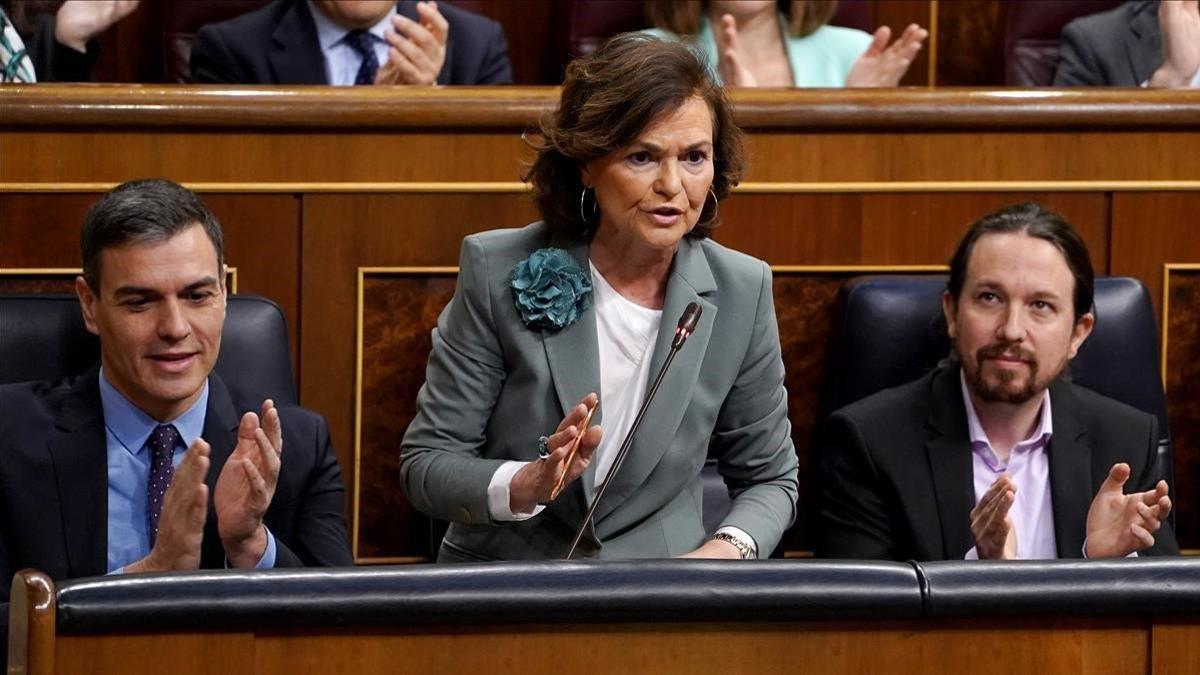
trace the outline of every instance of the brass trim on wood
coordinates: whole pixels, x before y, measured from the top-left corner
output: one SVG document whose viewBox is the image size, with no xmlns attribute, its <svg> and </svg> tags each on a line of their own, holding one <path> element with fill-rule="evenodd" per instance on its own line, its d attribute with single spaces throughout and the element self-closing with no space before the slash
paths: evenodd
<svg viewBox="0 0 1200 675">
<path fill-rule="evenodd" d="M 0 276 L 32 276 L 36 275 L 47 276 L 60 276 L 73 278 L 82 274 L 82 268 L 0 268 Z M 232 266 L 226 266 L 229 282 L 229 294 L 237 294 L 237 268 Z"/>
<path fill-rule="evenodd" d="M 734 188 L 734 194 L 884 193 L 1009 192 L 1111 192 L 1200 191 L 1200 180 L 1092 181 L 885 181 L 745 182 Z M 367 193 L 386 193 L 517 194 L 530 192 L 530 185 L 517 181 L 463 181 L 365 182 L 206 182 L 184 183 L 185 187 L 197 193 L 256 193 L 279 194 Z M 10 182 L 0 184 L 0 193 L 62 194 L 71 193 L 103 193 L 115 187 L 116 182 L 44 183 Z"/>
<path fill-rule="evenodd" d="M 937 47 L 938 30 L 939 26 L 938 17 L 938 0 L 930 0 L 929 5 L 929 34 L 927 39 L 928 47 L 927 82 L 927 87 L 933 89 L 936 85 L 937 63 L 938 52 Z"/>
<path fill-rule="evenodd" d="M 107 129 L 164 129 L 169 133 L 196 129 L 296 131 L 316 129 L 363 134 L 386 130 L 399 134 L 451 129 L 465 133 L 522 132 L 535 127 L 540 117 L 558 106 L 558 87 L 398 87 L 106 85 L 81 86 L 40 83 L 0 88 L 0 118 L 5 120 L 5 130 L 102 133 Z M 1051 129 L 1071 133 L 1092 129 L 1195 130 L 1200 116 L 1200 93 L 1194 90 L 957 88 L 884 88 L 838 89 L 744 88 L 730 92 L 736 121 L 745 129 L 794 132 L 868 130 L 892 133 L 905 130 L 954 130 L 987 128 L 1013 130 Z"/>
</svg>

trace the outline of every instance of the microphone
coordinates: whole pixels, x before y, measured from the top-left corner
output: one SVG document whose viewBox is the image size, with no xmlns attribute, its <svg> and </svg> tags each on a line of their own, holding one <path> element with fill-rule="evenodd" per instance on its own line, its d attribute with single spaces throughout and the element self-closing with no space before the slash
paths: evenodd
<svg viewBox="0 0 1200 675">
<path fill-rule="evenodd" d="M 603 483 L 599 486 L 582 522 L 575 534 L 565 560 L 571 560 L 607 488 L 612 482 L 624 461 L 641 422 L 675 356 L 694 331 L 702 312 L 702 308 L 697 302 L 691 302 L 686 307 L 679 320 L 667 355 L 621 446 Z"/>
</svg>

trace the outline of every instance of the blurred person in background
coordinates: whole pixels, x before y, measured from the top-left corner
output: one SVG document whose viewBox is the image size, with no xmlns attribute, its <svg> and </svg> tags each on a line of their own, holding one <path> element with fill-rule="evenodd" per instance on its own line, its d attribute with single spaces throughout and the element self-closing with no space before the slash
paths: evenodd
<svg viewBox="0 0 1200 675">
<path fill-rule="evenodd" d="M 1054 81 L 1054 86 L 1113 86 L 1167 88 L 1200 88 L 1200 0 L 1136 0 L 1107 11 L 1079 18 L 1067 24 L 1062 33 L 1058 67 Z"/>
<path fill-rule="evenodd" d="M 137 9 L 140 0 L 67 0 L 52 14 L 32 11 L 47 3 L 35 3 L 16 0 L 0 1 L 0 82 L 67 82 L 91 80 L 93 68 L 98 56 L 98 47 L 95 38 Z"/>
<path fill-rule="evenodd" d="M 891 41 L 891 29 L 883 25 L 872 35 L 856 29 L 827 25 L 837 10 L 837 0 L 646 0 L 646 15 L 656 27 L 647 31 L 659 37 L 680 39 L 693 43 L 706 55 L 715 76 L 727 86 L 822 87 L 897 87 L 929 33 L 915 24 L 910 24 L 896 40 Z"/>
<path fill-rule="evenodd" d="M 202 27 L 195 37 L 190 62 L 193 80 L 198 83 L 259 84 L 398 85 L 460 84 L 465 85 L 512 84 L 512 76 L 504 33 L 499 23 L 451 5 L 403 0 L 278 0 L 262 8 L 230 20 Z"/>
</svg>

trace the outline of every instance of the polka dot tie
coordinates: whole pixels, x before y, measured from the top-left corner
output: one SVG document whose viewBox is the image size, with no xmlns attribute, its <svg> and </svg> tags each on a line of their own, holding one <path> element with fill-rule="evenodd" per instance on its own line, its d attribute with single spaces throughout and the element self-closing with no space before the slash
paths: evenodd
<svg viewBox="0 0 1200 675">
<path fill-rule="evenodd" d="M 374 84 L 375 77 L 380 65 L 374 49 L 375 38 L 370 32 L 360 29 L 348 32 L 343 41 L 354 50 L 363 60 L 356 74 L 354 85 L 370 85 Z"/>
<path fill-rule="evenodd" d="M 149 546 L 153 548 L 156 538 L 163 502 L 163 498 L 173 476 L 173 467 L 172 460 L 175 448 L 183 443 L 180 434 L 173 425 L 158 425 L 150 436 L 148 442 L 151 454 L 151 463 L 148 482 L 147 516 L 148 520 Z"/>
</svg>

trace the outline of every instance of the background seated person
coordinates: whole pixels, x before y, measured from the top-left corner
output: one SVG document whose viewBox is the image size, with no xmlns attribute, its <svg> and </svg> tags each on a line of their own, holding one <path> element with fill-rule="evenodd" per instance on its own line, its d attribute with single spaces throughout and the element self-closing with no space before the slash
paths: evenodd
<svg viewBox="0 0 1200 675">
<path fill-rule="evenodd" d="M 558 110 L 543 120 L 537 158 L 528 175 L 543 221 L 520 229 L 494 230 L 465 238 L 456 293 L 439 318 L 416 415 L 403 440 L 400 461 L 401 486 L 416 509 L 451 522 L 440 549 L 439 562 L 564 557 L 598 486 L 603 482 L 671 343 L 676 322 L 689 302 L 703 307 L 699 323 L 666 375 L 622 466 L 614 475 L 580 549 L 583 555 L 610 558 L 693 556 L 734 558 L 767 557 L 796 515 L 797 461 L 791 438 L 770 270 L 764 262 L 725 248 L 708 237 L 718 222 L 718 199 L 727 195 L 743 173 L 742 136 L 722 91 L 709 77 L 700 56 L 680 43 L 622 34 L 588 57 L 569 64 Z M 711 539 L 703 526 L 701 472 L 707 457 L 714 457 L 732 495 L 732 507 Z M 581 439 L 578 462 L 565 461 L 575 439 Z M 562 478 L 567 486 L 557 495 L 553 485 Z"/>
<path fill-rule="evenodd" d="M 33 566 L 58 579 L 106 574 L 230 567 L 236 568 L 352 565 L 343 515 L 343 488 L 324 419 L 308 410 L 261 401 L 240 401 L 212 370 L 219 352 L 226 301 L 222 232 L 214 216 L 193 193 L 174 183 L 155 180 L 126 182 L 101 198 L 89 211 L 82 234 L 83 275 L 75 281 L 87 328 L 100 338 L 101 366 L 81 376 L 59 382 L 0 385 L 0 586 L 0 614 L 7 619 L 9 586 L 15 570 Z"/>
<path fill-rule="evenodd" d="M 91 80 L 93 68 L 98 56 L 98 47 L 94 38 L 137 9 L 140 0 L 68 0 L 60 5 L 54 15 L 30 12 L 32 3 L 27 0 L 0 1 L 0 82 L 70 82 Z"/>
<path fill-rule="evenodd" d="M 1200 87 L 1200 0 L 1135 0 L 1108 11 L 1076 19 L 1065 26 L 1062 32 L 1058 66 L 1054 81 L 1054 86 Z"/>
<path fill-rule="evenodd" d="M 1072 384 L 1062 374 L 1091 330 L 1094 277 L 1087 248 L 1075 230 L 1060 216 L 1028 202 L 989 214 L 971 226 L 954 254 L 942 307 L 954 351 L 952 362 L 907 385 L 885 390 L 841 409 L 830 418 L 821 452 L 822 503 L 819 511 L 817 555 L 828 557 L 905 560 L 1115 557 L 1141 550 L 1156 554 L 1179 553 L 1166 517 L 1171 507 L 1167 484 L 1156 475 L 1157 418 Z"/>
<path fill-rule="evenodd" d="M 862 87 L 897 86 L 929 33 L 915 24 L 908 26 L 902 35 L 890 45 L 891 28 L 881 26 L 873 36 L 855 29 L 826 25 L 835 12 L 837 0 L 646 0 L 647 16 L 656 27 L 647 32 L 662 37 L 692 41 L 705 54 L 719 81 L 730 86 Z"/>
<path fill-rule="evenodd" d="M 257 84 L 320 84 L 343 85 L 396 84 L 424 85 L 441 84 L 483 85 L 513 83 L 504 32 L 498 23 L 454 6 L 408 0 L 275 0 L 270 5 L 236 18 L 202 27 L 195 38 L 189 64 L 196 83 Z"/>
</svg>

